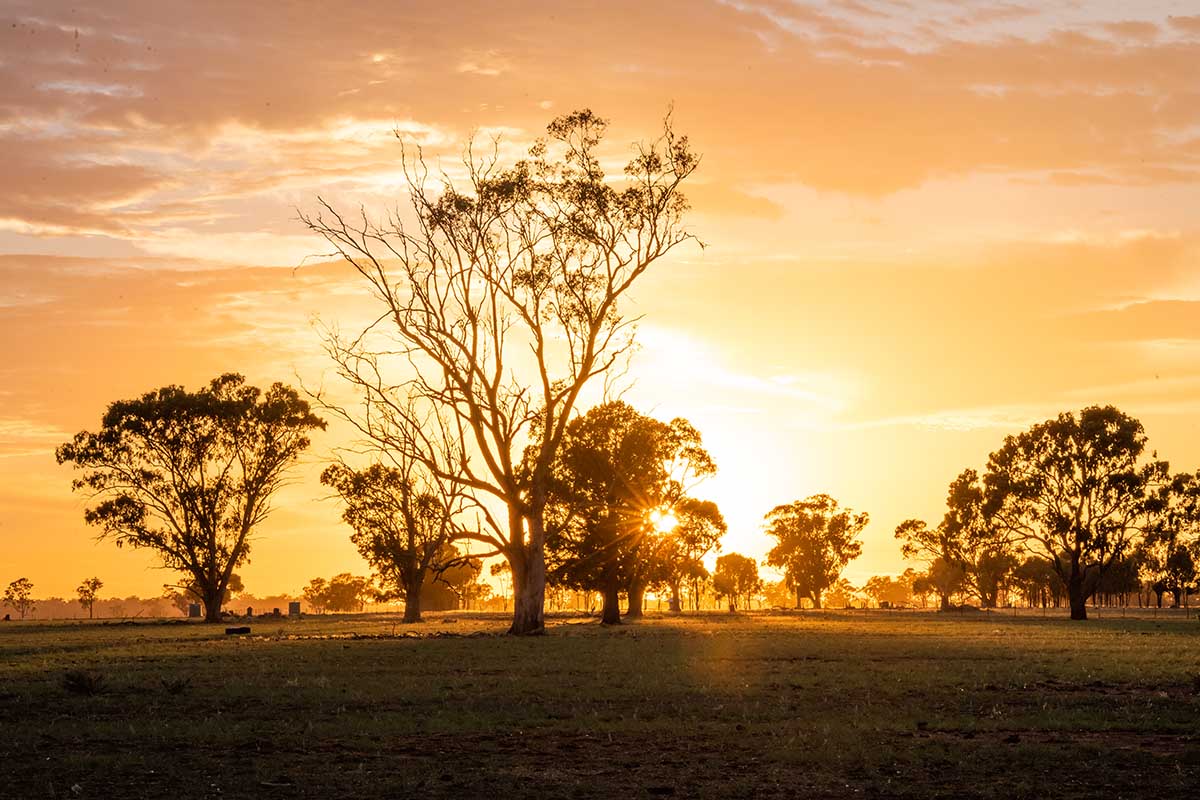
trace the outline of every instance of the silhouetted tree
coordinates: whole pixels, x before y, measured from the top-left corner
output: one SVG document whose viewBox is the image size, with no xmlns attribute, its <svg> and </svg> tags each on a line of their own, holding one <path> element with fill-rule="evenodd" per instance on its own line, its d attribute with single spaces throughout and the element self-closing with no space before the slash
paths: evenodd
<svg viewBox="0 0 1200 800">
<path fill-rule="evenodd" d="M 601 404 L 570 423 L 554 467 L 547 512 L 548 544 L 552 581 L 577 588 L 600 591 L 603 597 L 602 624 L 618 624 L 620 590 L 628 591 L 630 615 L 639 616 L 645 589 L 654 576 L 657 543 L 651 516 L 654 511 L 670 507 L 682 500 L 688 481 L 716 471 L 711 459 L 702 446 L 699 433 L 685 420 L 677 419 L 668 424 L 641 414 L 621 401 Z"/>
<path fill-rule="evenodd" d="M 1028 556 L 1014 568 L 1011 574 L 1014 588 L 1025 600 L 1028 606 L 1033 607 L 1039 606 L 1043 608 L 1052 605 L 1056 607 L 1060 604 L 1065 588 L 1058 574 L 1046 559 Z"/>
<path fill-rule="evenodd" d="M 483 564 L 481 559 L 462 552 L 454 544 L 447 544 L 446 551 L 438 560 L 443 566 L 434 574 L 434 580 L 445 585 L 455 596 L 459 607 L 463 608 L 467 607 L 472 596 L 478 594 L 483 587 L 477 582 L 482 572 Z"/>
<path fill-rule="evenodd" d="M 397 590 L 405 601 L 404 623 L 421 621 L 421 593 L 430 572 L 436 572 L 451 565 L 438 560 L 450 552 L 446 548 L 456 534 L 455 516 L 462 511 L 458 488 L 429 474 L 418 460 L 403 457 L 393 466 L 376 463 L 358 471 L 342 463 L 332 464 L 323 471 L 320 482 L 335 489 L 344 503 L 343 519 L 352 529 L 351 540 L 379 577 L 383 588 Z"/>
<path fill-rule="evenodd" d="M 845 566 L 861 554 L 861 544 L 857 538 L 870 519 L 866 513 L 855 514 L 851 509 L 841 509 L 832 497 L 822 494 L 788 504 L 778 506 L 766 515 L 767 533 L 776 538 L 777 543 L 767 555 L 766 563 L 783 571 L 796 596 L 796 608 L 801 607 L 801 597 L 808 597 L 816 608 L 820 608 L 822 591 L 836 582 Z"/>
<path fill-rule="evenodd" d="M 507 610 L 508 599 L 510 595 L 512 577 L 511 568 L 508 562 L 493 563 L 489 569 L 489 574 L 500 581 L 500 588 L 502 599 L 504 603 L 504 610 Z"/>
<path fill-rule="evenodd" d="M 302 597 L 316 613 L 324 613 L 328 599 L 328 580 L 318 577 L 311 580 L 302 590 Z"/>
<path fill-rule="evenodd" d="M 329 580 L 328 584 L 324 587 L 322 607 L 326 610 L 337 612 L 354 612 L 362 610 L 367 600 L 372 594 L 373 588 L 369 579 L 362 576 L 355 576 L 349 573 L 340 573 Z"/>
<path fill-rule="evenodd" d="M 759 578 L 757 562 L 753 559 L 737 553 L 731 553 L 718 557 L 713 574 L 713 587 L 718 596 L 728 598 L 730 612 L 736 611 L 740 600 L 745 598 L 747 607 L 749 603 L 749 596 L 760 588 L 761 582 Z"/>
<path fill-rule="evenodd" d="M 979 599 L 982 608 L 996 608 L 1000 593 L 1006 585 L 1008 576 L 1018 563 L 1006 536 L 991 519 L 982 481 L 974 470 L 969 469 L 962 472 L 950 485 L 947 500 L 947 512 L 941 526 L 945 533 L 948 546 L 943 557 L 963 570 L 965 586 Z"/>
<path fill-rule="evenodd" d="M 1007 437 L 1002 448 L 991 454 L 985 479 L 990 517 L 1014 541 L 1050 563 L 1067 587 L 1072 619 L 1087 619 L 1086 603 L 1104 572 L 1129 551 L 1151 509 L 1153 494 L 1166 475 L 1165 462 L 1141 463 L 1146 441 L 1142 424 L 1113 407 L 1088 407 L 1078 414 L 1064 413 L 1021 434 Z"/>
<path fill-rule="evenodd" d="M 81 582 L 76 590 L 79 604 L 89 612 L 89 619 L 93 618 L 93 611 L 94 605 L 97 599 L 99 589 L 103 587 L 103 582 L 97 577 L 92 577 Z"/>
<path fill-rule="evenodd" d="M 681 588 L 686 581 L 700 581 L 708 574 L 702 559 L 709 553 L 720 548 L 720 541 L 729 528 L 715 503 L 686 497 L 673 504 L 673 514 L 677 522 L 670 531 L 656 537 L 649 557 L 650 567 L 650 584 L 652 588 L 669 590 L 669 610 L 677 613 L 682 611 Z"/>
<path fill-rule="evenodd" d="M 919 559 L 931 563 L 939 558 L 963 571 L 964 585 L 977 597 L 984 608 L 994 608 L 1010 572 L 1018 564 L 1006 535 L 990 518 L 983 485 L 975 471 L 967 469 L 950 484 L 947 499 L 947 511 L 941 523 L 934 529 L 921 520 L 912 519 L 901 522 L 894 534 L 901 543 L 901 554 L 908 559 Z"/>
<path fill-rule="evenodd" d="M 321 214 L 301 218 L 357 270 L 386 309 L 387 342 L 375 343 L 367 333 L 383 334 L 377 325 L 345 342 L 331 335 L 328 345 L 344 376 L 361 391 L 366 408 L 360 430 L 386 443 L 391 427 L 427 430 L 432 443 L 408 439 L 433 472 L 462 486 L 476 497 L 483 528 L 472 535 L 496 549 L 512 565 L 515 598 L 511 633 L 524 634 L 543 631 L 545 583 L 545 517 L 553 464 L 584 386 L 627 357 L 633 342 L 632 320 L 622 315 L 619 302 L 652 263 L 693 237 L 682 224 L 687 207 L 679 188 L 699 164 L 685 137 L 675 136 L 668 121 L 659 140 L 639 147 L 620 182 L 609 181 L 597 154 L 608 123 L 586 109 L 557 118 L 548 126 L 549 140 L 534 144 L 527 159 L 502 169 L 495 149 L 484 158 L 467 149 L 465 181 L 456 182 L 444 173 L 431 179 L 424 161 L 403 159 L 412 219 L 404 223 L 396 216 L 376 225 L 361 215 L 345 217 L 320 198 Z M 388 372 L 389 353 L 396 356 L 409 376 L 397 382 Z M 491 513 L 497 503 L 505 513 Z"/>
<path fill-rule="evenodd" d="M 1161 608 L 1163 592 L 1172 592 L 1173 606 L 1177 607 L 1195 587 L 1197 576 L 1196 562 L 1200 557 L 1200 474 L 1181 473 L 1163 483 L 1154 499 L 1144 541 L 1139 553 L 1141 578 L 1146 581 L 1157 596 L 1157 603 Z"/>
<path fill-rule="evenodd" d="M 207 621 L 219 621 L 221 600 L 233 571 L 249 556 L 252 531 L 270 514 L 272 494 L 285 482 L 287 471 L 309 445 L 308 432 L 326 425 L 292 389 L 277 382 L 265 392 L 246 384 L 241 375 L 225 374 L 195 393 L 170 385 L 134 400 L 113 402 L 105 413 L 99 432 L 81 432 L 57 450 L 58 463 L 70 462 L 85 473 L 72 484 L 77 489 L 87 490 L 97 502 L 85 512 L 86 521 L 101 528 L 101 538 L 114 538 L 117 544 L 155 550 L 167 567 L 189 575 L 201 592 Z"/>
<path fill-rule="evenodd" d="M 1120 605 L 1126 605 L 1128 596 L 1135 593 L 1140 594 L 1142 587 L 1141 573 L 1142 569 L 1142 553 L 1139 547 L 1129 554 L 1114 562 L 1100 577 L 1093 598 L 1093 603 L 1098 597 L 1103 604 L 1110 605 L 1115 597 Z"/>
<path fill-rule="evenodd" d="M 918 577 L 913 569 L 908 569 L 900 576 L 874 576 L 863 585 L 861 591 L 873 599 L 879 606 L 886 602 L 894 605 L 907 603 L 911 600 L 913 591 L 913 581 Z"/>
<path fill-rule="evenodd" d="M 950 601 L 951 597 L 962 590 L 966 578 L 964 570 L 958 565 L 941 558 L 937 558 L 930 565 L 926 573 L 914 578 L 914 592 L 924 592 L 931 591 L 939 597 L 939 608 L 943 611 L 949 610 L 951 606 Z"/>
<path fill-rule="evenodd" d="M 22 577 L 11 582 L 6 589 L 2 599 L 3 604 L 17 611 L 21 619 L 25 618 L 28 612 L 35 609 L 32 598 L 33 584 L 29 579 Z"/>
<path fill-rule="evenodd" d="M 834 584 L 827 588 L 823 596 L 823 601 L 833 607 L 850 608 L 859 591 L 847 578 L 839 578 Z"/>
</svg>

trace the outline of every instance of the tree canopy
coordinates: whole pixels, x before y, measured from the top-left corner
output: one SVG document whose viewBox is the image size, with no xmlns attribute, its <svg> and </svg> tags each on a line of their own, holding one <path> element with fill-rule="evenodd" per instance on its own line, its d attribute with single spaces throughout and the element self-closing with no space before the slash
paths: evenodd
<svg viewBox="0 0 1200 800">
<path fill-rule="evenodd" d="M 642 594 L 655 575 L 657 556 L 671 555 L 661 551 L 651 514 L 681 503 L 691 514 L 692 535 L 699 537 L 706 535 L 700 515 L 707 513 L 709 526 L 719 524 L 711 515 L 716 510 L 684 502 L 689 481 L 715 472 L 715 466 L 702 445 L 700 434 L 686 420 L 676 419 L 668 424 L 641 414 L 624 402 L 616 401 L 598 405 L 570 423 L 552 475 L 548 513 L 548 542 L 552 581 L 570 586 L 601 591 L 604 597 L 602 622 L 619 623 L 618 595 L 623 588 L 630 596 L 630 613 L 639 614 Z"/>
<path fill-rule="evenodd" d="M 1 599 L 4 605 L 14 608 L 22 619 L 26 618 L 27 613 L 35 608 L 32 597 L 33 584 L 28 578 L 22 577 L 10 582 Z"/>
<path fill-rule="evenodd" d="M 76 591 L 79 604 L 89 612 L 89 618 L 93 618 L 93 613 L 94 605 L 97 599 L 99 590 L 103 585 L 103 581 L 97 577 L 92 577 L 81 582 Z"/>
<path fill-rule="evenodd" d="M 461 510 L 461 502 L 453 487 L 431 476 L 414 460 L 406 459 L 398 467 L 375 463 L 357 471 L 343 463 L 332 464 L 322 472 L 321 482 L 335 489 L 344 504 L 343 519 L 352 529 L 351 540 L 379 577 L 383 590 L 397 590 L 405 601 L 404 622 L 418 622 L 421 618 L 421 592 L 428 576 L 452 565 L 457 552 L 448 546 L 457 533 L 455 517 Z"/>
<path fill-rule="evenodd" d="M 1167 464 L 1154 460 L 1144 461 L 1146 437 L 1141 423 L 1112 406 L 1084 408 L 1078 415 L 1068 412 L 1006 439 L 1002 447 L 990 455 L 984 482 L 989 516 L 1000 531 L 1024 550 L 1046 560 L 1067 587 L 1073 619 L 1087 619 L 1086 600 L 1095 590 L 1104 572 L 1129 552 L 1154 511 L 1157 489 L 1166 480 Z"/>
<path fill-rule="evenodd" d="M 766 515 L 767 533 L 778 541 L 767 555 L 766 564 L 783 570 L 787 581 L 795 594 L 798 608 L 802 597 L 808 597 L 816 608 L 820 608 L 822 592 L 836 583 L 846 565 L 861 554 L 862 545 L 858 537 L 869 521 L 869 515 L 841 508 L 832 497 L 822 494 L 788 504 L 778 506 Z"/>
<path fill-rule="evenodd" d="M 748 606 L 750 596 L 761 587 L 757 562 L 753 559 L 738 553 L 729 553 L 718 557 L 713 574 L 713 587 L 718 596 L 728 598 L 730 612 L 737 610 L 739 605 Z"/>
<path fill-rule="evenodd" d="M 56 451 L 59 463 L 71 463 L 83 474 L 73 482 L 74 488 L 88 492 L 94 503 L 85 511 L 85 520 L 118 544 L 156 551 L 165 566 L 189 576 L 201 592 L 207 621 L 219 620 L 221 602 L 233 571 L 248 558 L 254 529 L 270 514 L 272 495 L 285 482 L 289 469 L 309 444 L 309 432 L 326 427 L 294 389 L 277 382 L 264 391 L 245 383 L 244 377 L 229 372 L 194 393 L 179 386 L 169 386 L 109 406 L 97 432 L 82 431 Z"/>
</svg>

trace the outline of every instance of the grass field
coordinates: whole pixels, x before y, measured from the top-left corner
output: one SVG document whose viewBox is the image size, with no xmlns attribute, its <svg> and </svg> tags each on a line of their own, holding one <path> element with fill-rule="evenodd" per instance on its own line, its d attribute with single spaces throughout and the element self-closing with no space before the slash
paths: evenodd
<svg viewBox="0 0 1200 800">
<path fill-rule="evenodd" d="M 174 798 L 489 797 L 861 797 L 1140 798 L 1186 792 L 1200 785 L 1200 625 L 1195 620 L 1110 618 L 1074 624 L 1060 617 L 862 612 L 657 617 L 609 630 L 582 619 L 556 620 L 545 638 L 505 638 L 502 618 L 441 617 L 407 628 L 386 617 L 322 618 L 255 624 L 251 637 L 225 637 L 221 628 L 194 624 L 11 624 L 0 627 L 0 797 Z"/>
</svg>

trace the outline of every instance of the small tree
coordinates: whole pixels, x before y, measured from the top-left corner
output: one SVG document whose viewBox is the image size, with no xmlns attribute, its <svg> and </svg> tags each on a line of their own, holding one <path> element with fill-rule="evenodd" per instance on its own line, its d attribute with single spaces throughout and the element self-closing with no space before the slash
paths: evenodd
<svg viewBox="0 0 1200 800">
<path fill-rule="evenodd" d="M 931 564 L 939 558 L 962 571 L 964 584 L 979 600 L 982 608 L 996 607 L 999 594 L 1007 584 L 1009 576 L 1018 563 L 1006 534 L 991 517 L 984 487 L 976 471 L 967 469 L 950 484 L 947 497 L 947 511 L 941 523 L 932 529 L 922 520 L 912 519 L 904 521 L 896 528 L 895 535 L 900 542 L 902 555 L 908 559 L 919 559 Z"/>
<path fill-rule="evenodd" d="M 225 374 L 195 393 L 170 385 L 134 400 L 111 403 L 97 433 L 81 432 L 57 450 L 58 463 L 71 463 L 84 474 L 73 482 L 74 489 L 87 490 L 96 503 L 85 512 L 85 519 L 118 544 L 156 551 L 166 566 L 188 576 L 200 592 L 207 622 L 219 621 L 222 600 L 234 570 L 248 558 L 253 530 L 270 515 L 272 495 L 286 480 L 288 470 L 309 445 L 308 432 L 326 426 L 292 388 L 276 383 L 265 392 L 246 384 L 241 375 Z"/>
<path fill-rule="evenodd" d="M 483 568 L 482 559 L 460 551 L 455 545 L 447 545 L 445 553 L 439 558 L 439 562 L 444 565 L 436 574 L 434 580 L 447 586 L 457 599 L 458 608 L 467 608 L 472 598 L 485 587 L 490 592 L 490 585 L 477 583 Z"/>
<path fill-rule="evenodd" d="M 331 578 L 325 589 L 324 608 L 334 612 L 354 612 L 361 611 L 372 592 L 371 582 L 368 578 L 347 573 L 341 573 Z"/>
<path fill-rule="evenodd" d="M 713 576 L 713 587 L 718 596 L 728 598 L 730 612 L 736 611 L 740 600 L 745 599 L 747 607 L 749 603 L 749 596 L 758 590 L 761 584 L 758 573 L 758 566 L 754 559 L 737 553 L 729 553 L 718 558 Z"/>
<path fill-rule="evenodd" d="M 874 576 L 866 582 L 862 588 L 863 593 L 875 600 L 876 604 L 882 606 L 885 602 L 893 605 L 907 603 L 912 598 L 912 578 L 906 574 L 897 578 L 888 575 L 880 576 Z"/>
<path fill-rule="evenodd" d="M 708 573 L 703 564 L 703 558 L 715 549 L 719 551 L 721 539 L 729 529 L 716 503 L 686 497 L 674 504 L 672 512 L 676 520 L 674 527 L 656 540 L 651 557 L 651 585 L 657 590 L 665 588 L 670 592 L 669 611 L 676 613 L 682 612 L 681 588 L 686 581 L 700 582 Z"/>
<path fill-rule="evenodd" d="M 96 601 L 99 589 L 103 587 L 103 582 L 97 577 L 93 577 L 83 581 L 76 589 L 79 604 L 89 612 L 89 619 L 93 618 L 93 608 Z"/>
<path fill-rule="evenodd" d="M 682 501 L 689 481 L 715 473 L 715 467 L 695 428 L 683 418 L 666 423 L 641 414 L 624 402 L 616 401 L 599 405 L 569 423 L 554 469 L 546 515 L 548 556 L 552 581 L 575 588 L 601 591 L 603 599 L 602 624 L 619 624 L 619 595 L 623 588 L 629 594 L 629 616 L 640 617 L 644 593 L 655 572 L 654 558 L 659 542 L 651 515 Z"/>
<path fill-rule="evenodd" d="M 490 576 L 498 580 L 500 585 L 500 593 L 504 605 L 503 611 L 508 611 L 508 601 L 512 584 L 512 575 L 510 566 L 506 561 L 490 564 L 489 571 Z"/>
<path fill-rule="evenodd" d="M 1198 577 L 1196 563 L 1200 556 L 1200 472 L 1195 474 L 1180 473 L 1161 486 L 1154 500 L 1146 531 L 1146 535 L 1139 552 L 1140 575 L 1156 594 L 1161 607 L 1163 592 L 1172 592 L 1173 606 L 1177 608 L 1195 586 Z"/>
<path fill-rule="evenodd" d="M 914 592 L 921 594 L 932 592 L 938 596 L 940 610 L 947 611 L 951 608 L 950 599 L 962 590 L 965 582 L 965 572 L 961 567 L 942 558 L 937 558 L 930 565 L 926 573 L 914 578 Z"/>
<path fill-rule="evenodd" d="M 28 612 L 35 610 L 32 599 L 33 584 L 29 579 L 22 577 L 11 582 L 6 589 L 2 599 L 4 605 L 11 607 L 17 611 L 21 619 L 25 618 Z"/>
<path fill-rule="evenodd" d="M 324 470 L 320 480 L 337 491 L 345 505 L 342 518 L 352 529 L 351 540 L 378 575 L 385 590 L 395 589 L 404 597 L 405 607 L 403 622 L 412 623 L 421 621 L 421 592 L 428 575 L 451 565 L 439 561 L 456 532 L 454 517 L 462 508 L 453 486 L 430 475 L 416 460 L 402 457 L 396 466 L 373 464 L 362 470 L 355 470 L 343 463 L 333 464 Z"/>
<path fill-rule="evenodd" d="M 836 582 L 846 565 L 862 553 L 858 537 L 869 521 L 868 515 L 841 508 L 832 497 L 823 494 L 777 507 L 767 514 L 767 533 L 776 538 L 778 542 L 767 555 L 767 565 L 782 569 L 796 596 L 796 608 L 801 607 L 801 597 L 808 597 L 816 608 L 820 608 L 822 592 Z"/>
<path fill-rule="evenodd" d="M 328 600 L 328 582 L 323 578 L 318 577 L 311 580 L 308 585 L 303 588 L 301 594 L 303 599 L 308 603 L 310 608 L 316 613 L 324 613 Z"/>
<path fill-rule="evenodd" d="M 860 591 L 845 578 L 841 578 L 827 589 L 822 599 L 831 607 L 851 608 Z"/>
</svg>

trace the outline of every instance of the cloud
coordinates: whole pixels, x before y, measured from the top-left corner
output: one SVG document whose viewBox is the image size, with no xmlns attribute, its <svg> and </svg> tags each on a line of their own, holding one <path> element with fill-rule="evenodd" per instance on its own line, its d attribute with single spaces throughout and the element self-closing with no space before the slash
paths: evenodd
<svg viewBox="0 0 1200 800">
<path fill-rule="evenodd" d="M 962 432 L 986 430 L 1015 431 L 1052 417 L 1056 412 L 1049 406 L 999 406 L 940 410 L 921 414 L 894 416 L 839 424 L 826 429 L 851 431 L 893 427 L 911 427 L 949 432 Z"/>
<path fill-rule="evenodd" d="M 948 176 L 977 173 L 1046 171 L 1061 181 L 1141 183 L 1194 180 L 1200 155 L 1184 134 L 1200 123 L 1200 98 L 1192 80 L 1200 43 L 1162 39 L 1125 47 L 1129 35 L 1146 37 L 1157 24 L 1141 19 L 1108 23 L 1120 40 L 1089 34 L 1086 24 L 1057 32 L 1027 7 L 1003 3 L 973 8 L 969 19 L 925 29 L 938 16 L 931 10 L 834 4 L 824 10 L 779 0 L 709 3 L 617 4 L 601 15 L 580 5 L 550 17 L 518 6 L 490 14 L 487 30 L 459 24 L 467 6 L 452 2 L 413 16 L 365 2 L 336 15 L 288 14 L 224 3 L 179 7 L 120 0 L 103 12 L 58 1 L 15 4 L 15 23 L 0 28 L 0 134 L 26 190 L 0 210 L 8 228 L 35 234 L 139 234 L 163 224 L 160 213 L 202 232 L 208 216 L 250 229 L 253 217 L 235 221 L 220 204 L 252 201 L 287 220 L 288 210 L 332 183 L 345 183 L 351 203 L 384 207 L 373 173 L 395 171 L 394 124 L 433 153 L 453 160 L 476 126 L 536 131 L 546 122 L 545 98 L 553 96 L 556 109 L 588 105 L 618 117 L 613 142 L 620 145 L 641 134 L 674 98 L 678 119 L 705 153 L 705 179 L 724 189 L 729 210 L 763 218 L 779 218 L 764 196 L 738 187 L 797 182 L 823 190 L 878 197 Z M 1184 29 L 1189 17 L 1160 21 Z"/>
<path fill-rule="evenodd" d="M 52 453 L 58 445 L 70 439 L 71 434 L 57 426 L 24 418 L 12 418 L 0 417 L 0 458 L 13 458 Z"/>
<path fill-rule="evenodd" d="M 1175 16 L 1173 15 L 1168 17 L 1168 22 L 1171 27 L 1188 34 L 1200 34 L 1200 15 L 1190 16 Z"/>
<path fill-rule="evenodd" d="M 1073 319 L 1078 328 L 1078 335 L 1093 341 L 1189 341 L 1200 342 L 1200 300 L 1140 300 L 1126 304 L 1119 308 L 1102 310 L 1077 315 Z"/>
<path fill-rule="evenodd" d="M 1150 41 L 1158 37 L 1161 31 L 1158 25 L 1150 22 L 1134 20 L 1105 23 L 1103 29 L 1118 39 L 1129 39 L 1142 42 Z"/>
</svg>

